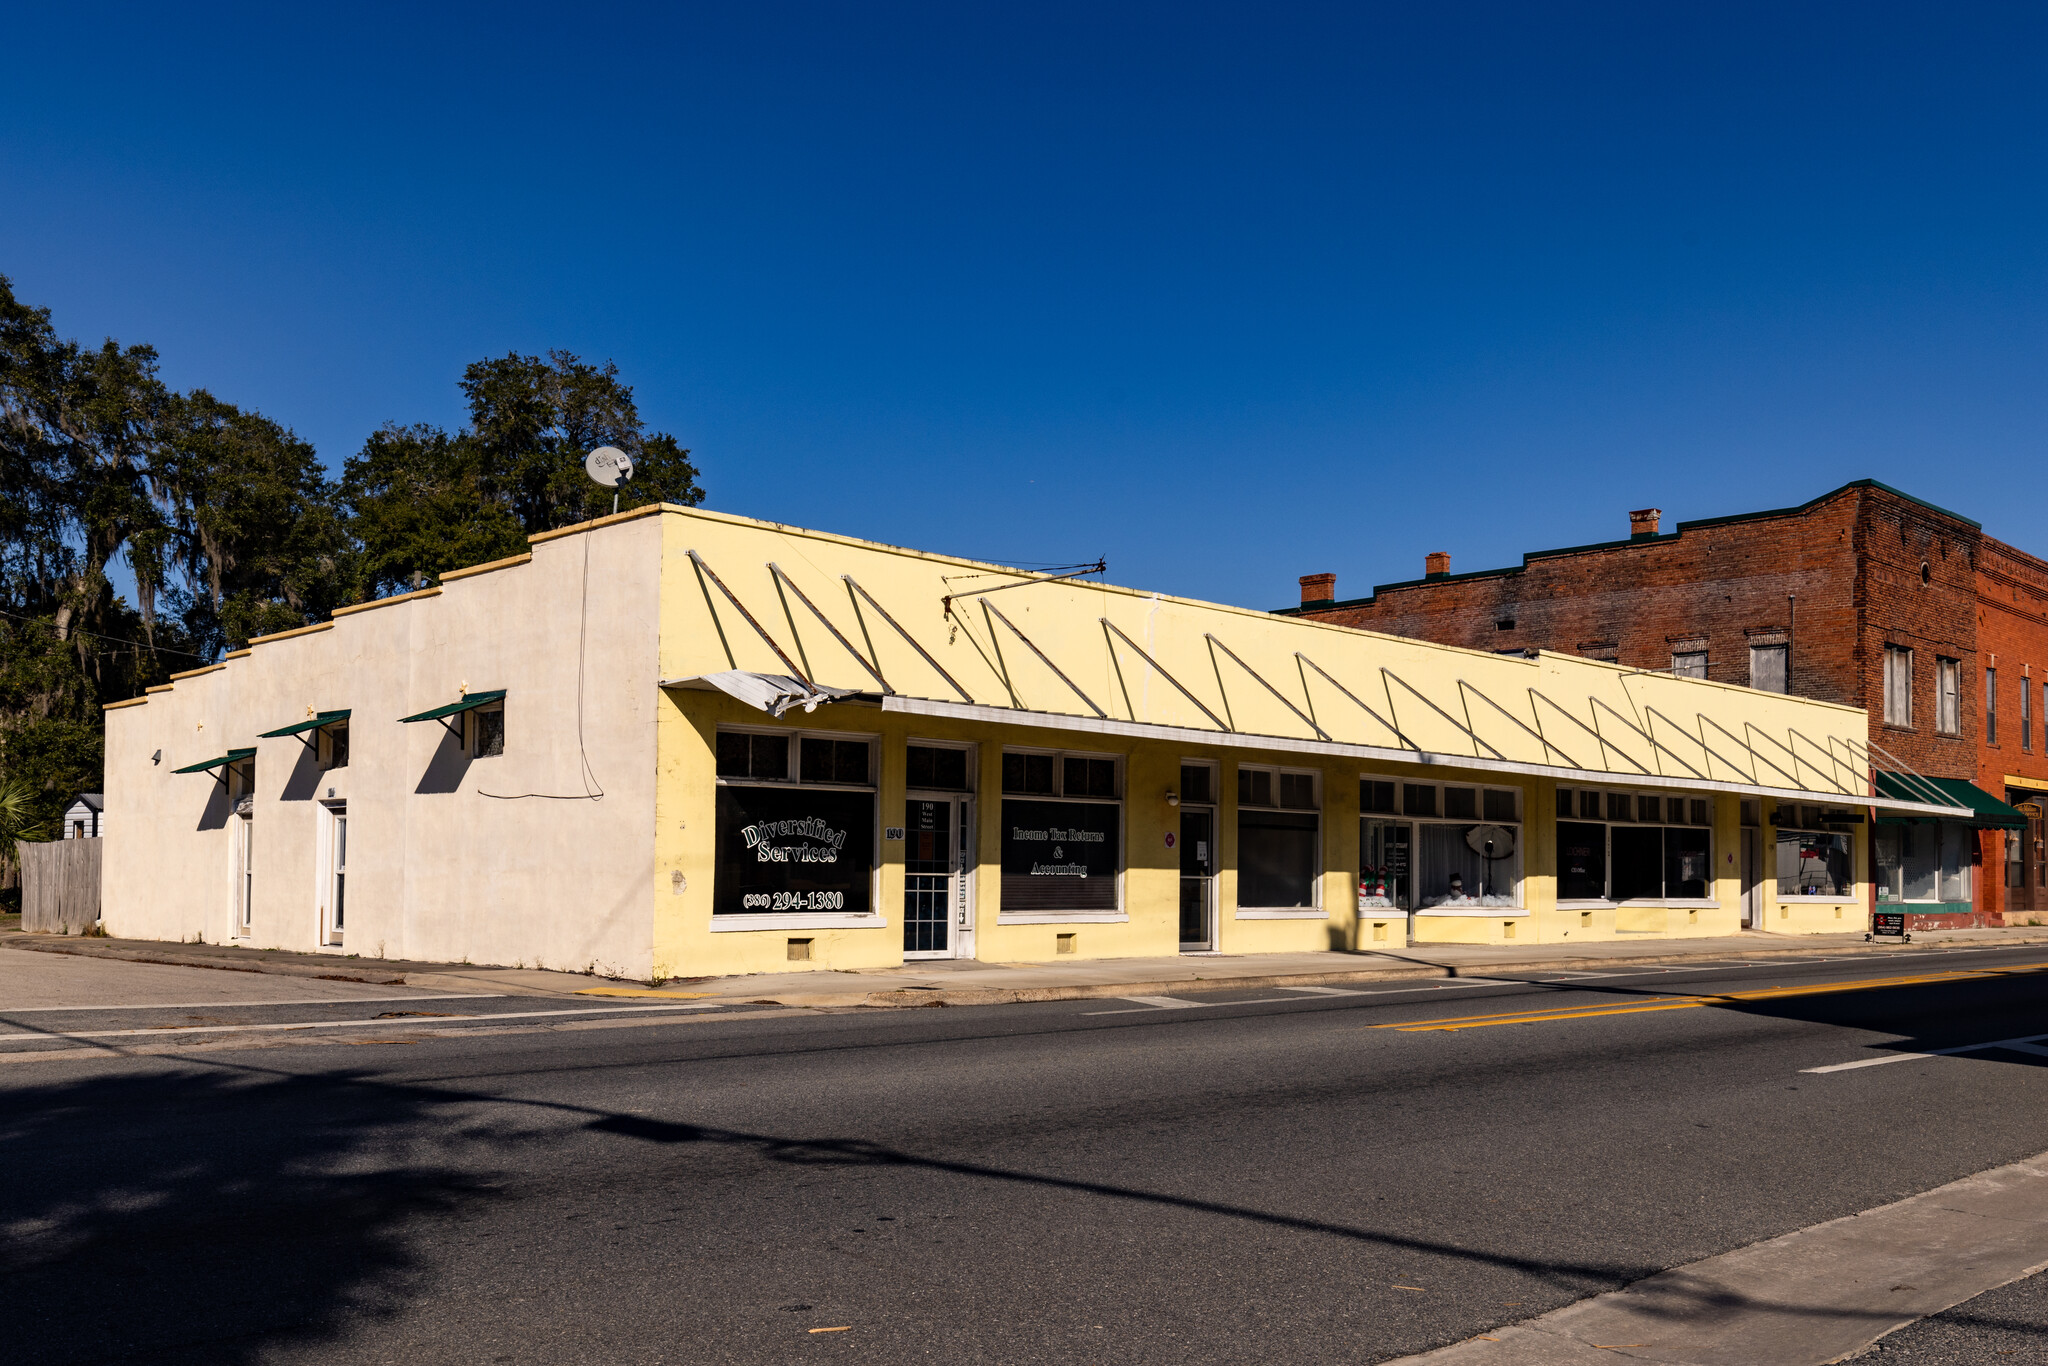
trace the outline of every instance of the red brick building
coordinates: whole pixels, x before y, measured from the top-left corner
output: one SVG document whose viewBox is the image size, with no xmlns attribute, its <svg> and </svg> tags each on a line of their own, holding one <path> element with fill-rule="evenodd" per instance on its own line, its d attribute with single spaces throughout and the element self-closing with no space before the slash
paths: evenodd
<svg viewBox="0 0 2048 1366">
<path fill-rule="evenodd" d="M 1546 649 L 1840 702 L 1867 710 L 1878 768 L 1927 776 L 1980 810 L 1970 821 L 1878 824 L 1878 899 L 1920 927 L 2000 924 L 2007 913 L 2048 921 L 2048 849 L 2036 799 L 2048 804 L 2048 563 L 1985 535 L 1979 523 L 1876 482 L 1862 479 L 1794 508 L 1686 522 L 1664 532 L 1657 508 L 1631 512 L 1627 539 L 1525 554 L 1521 565 L 1454 574 L 1442 551 L 1427 556 L 1422 578 L 1376 586 L 1368 598 L 1338 599 L 1334 574 L 1303 575 L 1301 605 L 1281 610 L 1360 628 L 1485 650 Z M 2031 830 L 2005 834 L 2020 819 L 2006 803 L 2026 804 Z"/>
</svg>

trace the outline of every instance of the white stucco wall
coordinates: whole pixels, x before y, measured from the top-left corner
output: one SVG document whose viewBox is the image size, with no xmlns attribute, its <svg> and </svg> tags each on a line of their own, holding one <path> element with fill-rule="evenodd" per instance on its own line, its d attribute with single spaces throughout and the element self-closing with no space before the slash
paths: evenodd
<svg viewBox="0 0 2048 1366">
<path fill-rule="evenodd" d="M 450 576 L 441 588 L 343 613 L 328 627 L 258 642 L 218 667 L 107 713 L 107 809 L 127 836 L 105 847 L 103 920 L 114 936 L 232 942 L 299 950 L 321 949 L 326 886 L 322 803 L 345 801 L 351 826 L 347 931 L 341 954 L 537 966 L 646 976 L 650 970 L 660 517 L 607 521 L 533 544 L 531 562 Z M 207 774 L 175 774 L 176 768 L 247 746 L 258 749 L 253 817 L 257 860 L 251 934 L 234 936 L 236 839 L 224 789 Z M 492 689 L 507 689 L 504 754 L 470 760 L 440 723 L 398 724 L 398 718 Z M 350 764 L 335 771 L 318 766 L 297 737 L 258 739 L 259 734 L 341 707 L 352 710 Z M 603 799 L 586 800 L 585 761 Z"/>
</svg>

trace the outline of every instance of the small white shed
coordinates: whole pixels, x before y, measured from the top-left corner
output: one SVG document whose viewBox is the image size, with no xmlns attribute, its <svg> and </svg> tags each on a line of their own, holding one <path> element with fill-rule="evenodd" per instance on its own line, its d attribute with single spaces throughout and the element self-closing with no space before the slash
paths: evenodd
<svg viewBox="0 0 2048 1366">
<path fill-rule="evenodd" d="M 66 807 L 63 817 L 62 839 L 98 838 L 103 836 L 103 818 L 104 796 L 98 793 L 81 793 Z"/>
</svg>

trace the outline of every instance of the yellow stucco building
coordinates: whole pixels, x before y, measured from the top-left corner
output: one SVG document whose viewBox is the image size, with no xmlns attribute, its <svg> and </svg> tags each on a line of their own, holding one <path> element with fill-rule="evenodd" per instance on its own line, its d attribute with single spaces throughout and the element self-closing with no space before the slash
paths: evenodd
<svg viewBox="0 0 2048 1366">
<path fill-rule="evenodd" d="M 954 955 L 990 960 L 1393 948 L 1412 942 L 1554 942 L 1730 934 L 1745 924 L 1788 934 L 1863 929 L 1872 813 L 1953 815 L 1936 789 L 1924 801 L 1872 797 L 1861 711 L 1560 655 L 1487 654 L 924 553 L 693 509 L 663 506 L 536 537 L 528 556 L 448 574 L 437 587 L 339 612 L 333 622 L 269 638 L 108 711 L 104 922 L 110 933 L 391 957 L 522 964 L 642 977 L 869 967 Z"/>
</svg>

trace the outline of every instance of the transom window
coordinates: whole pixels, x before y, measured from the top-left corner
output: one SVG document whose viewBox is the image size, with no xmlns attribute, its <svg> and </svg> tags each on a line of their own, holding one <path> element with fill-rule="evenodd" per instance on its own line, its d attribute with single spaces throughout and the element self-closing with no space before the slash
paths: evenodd
<svg viewBox="0 0 2048 1366">
<path fill-rule="evenodd" d="M 805 785 L 853 787 L 873 787 L 873 744 L 869 739 L 783 732 L 755 732 L 720 729 L 717 736 L 717 775 L 721 780 L 761 783 L 797 783 Z"/>
<path fill-rule="evenodd" d="M 1005 795 L 1030 795 L 1112 800 L 1120 797 L 1120 761 L 1114 757 L 1069 754 L 1056 752 L 1005 751 L 1002 761 L 1002 790 Z"/>
<path fill-rule="evenodd" d="M 969 789 L 969 753 L 965 747 L 911 744 L 906 746 L 905 784 L 908 790 L 962 791 Z"/>
<path fill-rule="evenodd" d="M 1244 806 L 1310 811 L 1318 809 L 1317 788 L 1318 774 L 1311 771 L 1291 771 L 1257 766 L 1241 765 L 1238 770 L 1238 803 Z"/>
</svg>

